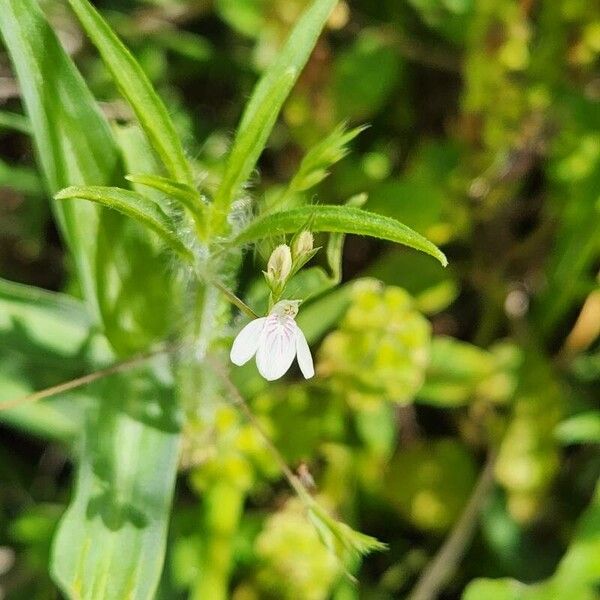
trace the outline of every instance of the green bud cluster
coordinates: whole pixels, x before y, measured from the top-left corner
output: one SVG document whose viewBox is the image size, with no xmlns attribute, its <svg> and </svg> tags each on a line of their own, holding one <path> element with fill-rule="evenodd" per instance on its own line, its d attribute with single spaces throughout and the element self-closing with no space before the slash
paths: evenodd
<svg viewBox="0 0 600 600">
<path fill-rule="evenodd" d="M 263 272 L 265 279 L 270 290 L 269 309 L 280 300 L 287 284 L 292 277 L 318 252 L 319 248 L 313 248 L 313 234 L 306 230 L 302 230 L 295 235 L 291 242 L 291 247 L 285 243 L 278 246 L 272 251 L 267 264 L 267 270 Z"/>
<path fill-rule="evenodd" d="M 370 397 L 384 397 L 395 402 L 404 403 L 410 402 L 423 383 L 425 370 L 428 362 L 431 328 L 426 318 L 415 309 L 411 296 L 401 288 L 391 287 L 385 288 L 374 280 L 362 281 L 354 287 L 351 305 L 342 321 L 340 328 L 329 335 L 323 342 L 318 361 L 318 371 L 322 376 L 331 377 L 336 385 L 343 391 L 356 390 L 365 402 Z"/>
<path fill-rule="evenodd" d="M 201 493 L 214 483 L 224 480 L 244 490 L 250 489 L 255 482 L 258 473 L 271 475 L 277 472 L 273 459 L 260 434 L 251 424 L 243 422 L 238 411 L 233 407 L 224 405 L 217 408 L 211 426 L 207 427 L 203 423 L 190 421 L 186 427 L 182 452 L 182 466 L 190 470 L 190 482 L 193 488 Z"/>
</svg>

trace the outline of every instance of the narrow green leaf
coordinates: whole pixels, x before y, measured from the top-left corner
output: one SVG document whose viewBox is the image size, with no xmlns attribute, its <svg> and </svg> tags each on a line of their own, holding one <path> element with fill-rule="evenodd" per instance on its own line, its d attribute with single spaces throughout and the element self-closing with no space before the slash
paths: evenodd
<svg viewBox="0 0 600 600">
<path fill-rule="evenodd" d="M 171 177 L 192 187 L 195 183 L 192 172 L 172 121 L 164 104 L 157 94 L 148 78 L 134 57 L 116 35 L 105 20 L 87 0 L 68 0 L 91 40 L 98 50 L 106 66 L 111 73 L 119 89 L 132 107 L 151 144 L 163 162 Z"/>
<path fill-rule="evenodd" d="M 299 19 L 275 62 L 263 76 L 255 88 L 241 120 L 221 185 L 215 197 L 213 229 L 218 231 L 224 222 L 230 205 L 239 188 L 251 173 L 268 139 L 283 104 L 307 61 L 328 18 L 338 0 L 315 0 Z"/>
<path fill-rule="evenodd" d="M 348 233 L 369 236 L 402 244 L 426 253 L 436 258 L 444 266 L 448 265 L 446 257 L 435 245 L 419 234 L 396 220 L 353 207 L 328 205 L 315 205 L 302 207 L 261 217 L 255 220 L 232 241 L 233 244 L 243 244 L 267 237 L 282 234 L 295 232 L 304 227 L 316 232 Z"/>
<path fill-rule="evenodd" d="M 31 134 L 31 126 L 29 120 L 26 116 L 6 111 L 0 111 L 0 130 L 4 129 L 13 130 L 25 134 Z"/>
<path fill-rule="evenodd" d="M 172 179 L 160 176 L 149 174 L 136 174 L 125 176 L 128 181 L 160 191 L 172 199 L 178 201 L 191 212 L 198 225 L 203 224 L 205 219 L 205 206 L 202 202 L 198 193 L 193 189 L 185 184 L 180 183 Z"/>
<path fill-rule="evenodd" d="M 296 78 L 296 72 L 291 69 L 282 75 L 272 88 L 270 96 L 266 98 L 262 110 L 257 113 L 255 117 L 245 129 L 239 130 L 228 160 L 223 178 L 214 200 L 213 209 L 213 231 L 217 231 L 225 220 L 230 203 L 234 195 L 251 173 L 265 145 L 280 108 L 289 92 L 290 85 Z"/>
<path fill-rule="evenodd" d="M 329 168 L 344 158 L 348 153 L 347 144 L 368 127 L 361 126 L 348 130 L 343 122 L 335 128 L 329 135 L 310 149 L 303 158 L 297 172 L 290 183 L 288 193 L 296 193 L 305 191 L 316 185 L 327 177 Z"/>
<path fill-rule="evenodd" d="M 54 196 L 56 200 L 74 199 L 82 199 L 97 203 L 120 212 L 132 218 L 151 229 L 161 237 L 166 244 L 187 260 L 193 260 L 193 254 L 183 243 L 174 231 L 170 220 L 152 200 L 136 192 L 115 187 L 95 186 L 73 186 L 63 190 Z"/>
<path fill-rule="evenodd" d="M 49 190 L 53 193 L 69 185 L 80 184 L 108 185 L 115 182 L 120 172 L 120 158 L 109 128 L 86 85 L 41 12 L 37 0 L 5 0 L 1 3 L 0 18 L 0 30 L 19 82 L 21 94 L 30 122 L 38 160 Z M 93 205 L 68 202 L 53 204 L 60 228 L 71 249 L 88 306 L 97 316 L 96 287 L 94 277 L 99 221 L 99 211 Z"/>
<path fill-rule="evenodd" d="M 288 69 L 293 68 L 299 74 L 308 60 L 322 30 L 326 23 L 338 0 L 314 0 L 296 23 L 284 46 L 278 54 L 278 58 L 269 68 L 254 89 L 251 99 L 247 105 L 238 130 L 243 131 L 263 108 L 264 102 L 271 94 L 273 88 Z"/>
<path fill-rule="evenodd" d="M 307 203 L 309 196 L 303 193 L 317 185 L 329 175 L 329 169 L 336 163 L 343 159 L 349 152 L 348 143 L 368 127 L 360 126 L 347 131 L 345 123 L 341 123 L 326 137 L 310 148 L 303 158 L 296 173 L 285 190 L 281 194 L 277 194 L 261 205 L 261 214 L 271 213 L 278 210 L 286 210 Z"/>
</svg>

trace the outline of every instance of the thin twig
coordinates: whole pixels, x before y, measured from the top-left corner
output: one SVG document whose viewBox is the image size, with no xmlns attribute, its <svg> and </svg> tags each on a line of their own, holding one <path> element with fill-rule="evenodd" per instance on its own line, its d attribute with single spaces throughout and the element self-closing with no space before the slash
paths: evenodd
<svg viewBox="0 0 600 600">
<path fill-rule="evenodd" d="M 449 579 L 456 570 L 474 534 L 482 508 L 493 488 L 494 478 L 495 455 L 491 452 L 466 506 L 451 532 L 433 559 L 425 569 L 407 600 L 435 600 Z"/>
<path fill-rule="evenodd" d="M 273 455 L 285 477 L 291 486 L 301 499 L 305 500 L 312 499 L 309 491 L 298 477 L 294 474 L 277 448 L 272 441 L 260 422 L 252 412 L 248 405 L 235 385 L 231 380 L 222 365 L 210 355 L 206 359 L 213 370 L 221 380 L 231 398 L 231 402 L 240 409 L 248 420 L 254 426 Z"/>
<path fill-rule="evenodd" d="M 98 380 L 114 374 L 125 372 L 158 355 L 171 351 L 172 348 L 168 346 L 163 346 L 157 349 L 136 355 L 126 360 L 114 364 L 105 368 L 72 380 L 32 393 L 28 395 L 0 403 L 0 411 L 11 409 L 24 404 L 31 403 L 41 400 L 87 385 Z"/>
<path fill-rule="evenodd" d="M 258 314 L 231 291 L 215 279 L 209 279 L 209 282 L 222 292 L 228 300 L 243 312 L 247 314 L 250 318 L 255 319 L 259 318 Z"/>
</svg>

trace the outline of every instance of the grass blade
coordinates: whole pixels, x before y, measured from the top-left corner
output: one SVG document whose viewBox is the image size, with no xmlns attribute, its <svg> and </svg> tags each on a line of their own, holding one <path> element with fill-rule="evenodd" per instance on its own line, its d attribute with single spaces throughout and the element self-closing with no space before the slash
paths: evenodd
<svg viewBox="0 0 600 600">
<path fill-rule="evenodd" d="M 269 68 L 256 86 L 242 117 L 226 168 L 222 183 L 215 197 L 213 224 L 213 231 L 219 231 L 225 221 L 229 207 L 239 188 L 251 173 L 266 143 L 285 100 L 306 63 L 328 18 L 338 0 L 314 0 L 298 21 L 274 64 Z"/>
<path fill-rule="evenodd" d="M 48 188 L 53 193 L 69 185 L 80 184 L 108 185 L 116 181 L 120 173 L 120 158 L 109 128 L 86 85 L 45 19 L 36 0 L 4 0 L 0 12 L 0 30 L 14 67 L 29 120 L 39 162 Z M 94 314 L 98 314 L 94 268 L 99 218 L 97 207 L 68 201 L 54 206 L 60 228 L 71 249 L 88 305 Z"/>
<path fill-rule="evenodd" d="M 194 184 L 193 175 L 173 123 L 164 104 L 154 89 L 148 78 L 136 60 L 99 13 L 87 0 L 68 0 L 71 6 L 91 40 L 98 50 L 106 66 L 111 73 L 120 91 L 132 107 L 152 146 L 163 162 L 171 177 L 193 188 Z"/>
</svg>

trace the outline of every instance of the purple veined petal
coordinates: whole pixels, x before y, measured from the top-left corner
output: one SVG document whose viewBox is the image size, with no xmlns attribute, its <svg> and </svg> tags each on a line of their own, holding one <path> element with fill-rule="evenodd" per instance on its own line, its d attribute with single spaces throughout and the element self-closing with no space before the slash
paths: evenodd
<svg viewBox="0 0 600 600">
<path fill-rule="evenodd" d="M 230 354 L 231 361 L 235 364 L 239 366 L 243 365 L 251 359 L 257 351 L 261 337 L 267 318 L 263 317 L 254 320 L 247 324 L 239 333 L 236 337 L 233 343 Z"/>
<path fill-rule="evenodd" d="M 313 361 L 310 349 L 304 334 L 298 326 L 296 341 L 297 359 L 302 373 L 306 379 L 312 378 L 315 374 Z"/>
<path fill-rule="evenodd" d="M 256 364 L 261 375 L 269 381 L 280 379 L 289 369 L 296 354 L 296 340 L 299 329 L 293 318 L 285 316 L 270 315 L 267 319 L 256 355 Z"/>
</svg>

